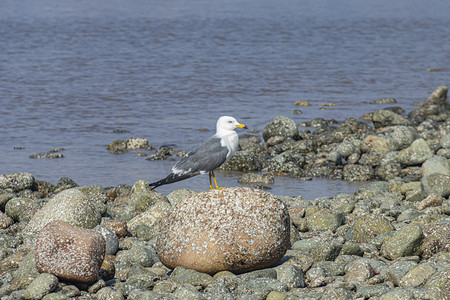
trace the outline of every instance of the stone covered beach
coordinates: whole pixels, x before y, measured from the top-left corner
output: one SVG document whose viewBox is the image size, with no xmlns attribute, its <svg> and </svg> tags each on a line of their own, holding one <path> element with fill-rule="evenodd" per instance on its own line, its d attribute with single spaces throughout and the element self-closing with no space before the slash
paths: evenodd
<svg viewBox="0 0 450 300">
<path fill-rule="evenodd" d="M 0 299 L 323 299 L 450 299 L 450 118 L 446 87 L 439 87 L 412 112 L 393 105 L 395 99 L 379 99 L 389 107 L 363 116 L 338 122 L 334 120 L 315 119 L 300 125 L 311 129 L 300 130 L 293 120 L 285 116 L 276 117 L 258 134 L 241 136 L 239 149 L 231 160 L 222 166 L 223 170 L 245 172 L 238 182 L 251 186 L 198 193 L 188 190 L 176 190 L 166 196 L 150 189 L 147 181 L 141 180 L 130 186 L 103 187 L 98 185 L 80 186 L 70 178 L 61 178 L 56 185 L 40 180 L 29 173 L 0 174 Z M 305 181 L 314 177 L 366 182 L 354 194 L 342 193 L 332 197 L 305 199 L 301 196 L 277 196 L 264 189 L 276 180 L 275 175 L 291 176 Z M 152 147 L 141 138 L 116 142 L 108 146 L 111 153 L 122 153 L 130 149 Z M 181 151 L 165 147 L 156 150 L 148 159 L 166 159 Z"/>
</svg>

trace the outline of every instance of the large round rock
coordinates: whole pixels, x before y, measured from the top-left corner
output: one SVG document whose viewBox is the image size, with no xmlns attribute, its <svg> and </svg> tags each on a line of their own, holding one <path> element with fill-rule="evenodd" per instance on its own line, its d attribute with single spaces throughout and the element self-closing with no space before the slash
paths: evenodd
<svg viewBox="0 0 450 300">
<path fill-rule="evenodd" d="M 192 196 L 178 203 L 170 214 L 161 221 L 160 234 L 157 243 L 157 251 L 161 262 L 171 269 L 180 266 L 211 274 L 221 271 L 228 270 L 235 273 L 239 273 L 271 266 L 282 258 L 290 245 L 289 218 L 286 206 L 271 194 L 260 190 L 240 187 L 207 191 Z"/>
</svg>

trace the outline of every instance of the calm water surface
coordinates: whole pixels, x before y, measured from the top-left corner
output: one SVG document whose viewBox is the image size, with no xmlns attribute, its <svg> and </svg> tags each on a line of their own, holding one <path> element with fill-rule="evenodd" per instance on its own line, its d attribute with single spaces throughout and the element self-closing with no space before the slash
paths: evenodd
<svg viewBox="0 0 450 300">
<path fill-rule="evenodd" d="M 45 1 L 1 1 L 0 6 L 0 174 L 24 171 L 32 172 L 37 178 L 56 183 L 61 176 L 70 177 L 81 185 L 96 184 L 112 186 L 122 183 L 131 184 L 140 179 L 152 181 L 164 176 L 172 166 L 172 161 L 150 162 L 134 153 L 112 156 L 105 147 L 116 138 L 145 137 L 156 147 L 172 143 L 179 149 L 188 149 L 213 134 L 216 120 L 220 115 L 232 115 L 259 133 L 273 117 L 282 114 L 300 122 L 319 117 L 343 120 L 348 117 L 355 117 L 386 106 L 362 104 L 383 97 L 393 97 L 408 111 L 414 108 L 413 103 L 425 100 L 436 87 L 449 84 L 450 64 L 450 0 L 342 1 L 283 1 Z M 272 190 L 277 195 L 300 195 L 311 198 L 353 191 L 358 185 L 321 179 L 305 182 L 290 178 L 277 177 Z M 167 193 L 178 188 L 191 188 L 199 191 L 208 188 L 208 176 L 199 176 L 176 184 L 162 187 L 158 190 Z M 38 160 L 28 158 L 31 153 L 44 152 L 59 147 L 65 147 L 64 159 Z M 226 186 L 236 186 L 238 175 L 221 173 L 218 177 L 219 183 Z M 294 102 L 301 99 L 311 102 L 312 107 L 302 108 L 303 114 L 291 114 Z M 321 111 L 320 103 L 332 103 L 337 106 Z M 128 130 L 130 134 L 111 134 L 114 129 Z M 440 68 L 441 72 L 427 72 L 427 68 Z"/>
</svg>

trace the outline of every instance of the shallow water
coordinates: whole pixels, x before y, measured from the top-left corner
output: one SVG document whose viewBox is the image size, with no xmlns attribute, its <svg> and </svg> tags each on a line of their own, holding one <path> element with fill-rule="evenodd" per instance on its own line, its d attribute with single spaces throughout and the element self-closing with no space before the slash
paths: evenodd
<svg viewBox="0 0 450 300">
<path fill-rule="evenodd" d="M 99 1 L 2 1 L 0 12 L 0 111 L 0 173 L 31 172 L 38 178 L 55 183 L 62 176 L 70 177 L 81 185 L 94 184 L 112 186 L 122 183 L 131 184 L 139 179 L 156 180 L 166 175 L 174 162 L 149 162 L 133 153 L 111 156 L 105 147 L 114 140 L 135 137 L 147 137 L 152 145 L 174 144 L 179 149 L 188 149 L 213 134 L 216 120 L 220 115 L 232 115 L 259 133 L 273 117 L 281 114 L 290 116 L 298 123 L 318 117 L 341 120 L 349 117 L 357 117 L 388 105 L 369 105 L 362 102 L 388 97 L 394 97 L 400 106 L 410 112 L 415 102 L 424 101 L 437 86 L 449 84 L 450 58 L 450 21 L 448 17 L 450 2 L 445 0 L 348 1 Z M 275 194 L 300 195 L 311 198 L 353 191 L 357 186 L 348 183 L 324 180 L 303 181 L 277 177 L 272 189 Z M 165 194 L 178 187 L 202 190 L 208 187 L 208 176 L 200 176 L 158 189 Z M 29 159 L 31 153 L 44 152 L 63 146 L 64 159 Z M 226 186 L 237 185 L 238 174 L 217 173 L 219 183 Z M 304 99 L 314 104 L 309 107 L 294 107 L 293 102 Z M 111 134 L 113 129 L 126 129 L 130 134 Z M 322 110 L 321 103 L 332 103 L 337 106 Z M 304 114 L 290 114 L 293 109 L 301 109 Z M 427 68 L 439 68 L 440 72 L 427 72 Z"/>
</svg>

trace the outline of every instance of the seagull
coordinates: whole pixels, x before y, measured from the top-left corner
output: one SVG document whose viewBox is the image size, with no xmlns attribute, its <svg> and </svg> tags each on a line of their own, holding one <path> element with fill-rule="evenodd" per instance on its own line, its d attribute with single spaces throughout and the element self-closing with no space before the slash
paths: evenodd
<svg viewBox="0 0 450 300">
<path fill-rule="evenodd" d="M 170 174 L 166 177 L 158 181 L 149 184 L 152 190 L 159 186 L 176 182 L 201 174 L 209 173 L 210 189 L 223 189 L 225 187 L 219 187 L 215 177 L 214 170 L 226 162 L 234 153 L 238 146 L 238 135 L 235 130 L 236 128 L 249 129 L 246 125 L 239 123 L 235 118 L 228 116 L 221 116 L 216 123 L 216 133 L 203 143 L 193 149 L 178 161 L 173 167 Z M 216 187 L 214 188 L 212 184 L 212 178 Z"/>
</svg>

